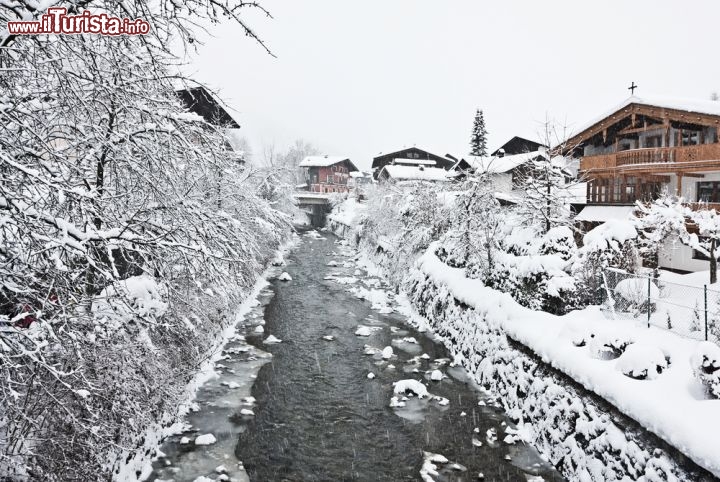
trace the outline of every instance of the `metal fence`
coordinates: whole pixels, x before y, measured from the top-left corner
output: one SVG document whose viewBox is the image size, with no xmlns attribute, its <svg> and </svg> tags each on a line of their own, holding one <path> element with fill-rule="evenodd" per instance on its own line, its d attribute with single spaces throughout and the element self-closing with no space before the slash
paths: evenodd
<svg viewBox="0 0 720 482">
<path fill-rule="evenodd" d="M 672 282 L 646 275 L 629 273 L 618 269 L 609 268 L 602 271 L 602 300 L 605 311 L 612 316 L 622 318 L 632 318 L 660 328 L 667 329 L 685 337 L 700 340 L 709 340 L 720 344 L 720 291 L 710 288 L 706 285 L 691 285 Z"/>
</svg>

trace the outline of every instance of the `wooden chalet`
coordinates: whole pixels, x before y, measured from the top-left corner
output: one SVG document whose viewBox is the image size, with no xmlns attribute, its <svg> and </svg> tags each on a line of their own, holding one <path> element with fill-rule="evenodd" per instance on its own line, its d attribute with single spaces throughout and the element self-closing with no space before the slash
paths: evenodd
<svg viewBox="0 0 720 482">
<path fill-rule="evenodd" d="M 720 144 L 717 139 L 720 125 L 720 102 L 641 98 L 634 95 L 613 111 L 588 125 L 567 141 L 564 151 L 580 159 L 579 171 L 587 180 L 587 200 L 589 205 L 631 205 L 638 201 L 653 201 L 663 192 L 681 196 L 692 202 L 720 203 Z"/>
<path fill-rule="evenodd" d="M 619 106 L 581 129 L 566 142 L 563 152 L 580 159 L 579 173 L 587 182 L 586 193 L 587 205 L 575 220 L 585 223 L 587 228 L 610 219 L 628 218 L 636 201 L 651 202 L 664 193 L 681 196 L 695 209 L 713 208 L 720 210 L 720 145 L 718 137 L 720 130 L 720 101 L 658 98 L 631 96 Z M 661 266 L 683 271 L 707 270 L 707 263 L 700 263 L 692 250 L 674 242 L 661 255 L 659 262 Z"/>
<path fill-rule="evenodd" d="M 350 173 L 359 171 L 359 169 L 351 162 L 349 158 L 341 156 L 326 156 L 308 156 L 301 162 L 299 166 L 304 169 L 307 190 L 316 193 L 342 193 L 349 192 L 350 188 L 348 181 L 350 178 Z"/>
<path fill-rule="evenodd" d="M 411 147 L 380 154 L 373 159 L 372 166 L 373 177 L 377 179 L 384 167 L 388 165 L 400 165 L 419 166 L 437 168 L 448 170 L 456 163 L 455 159 L 451 157 L 437 155 L 417 147 Z"/>
</svg>

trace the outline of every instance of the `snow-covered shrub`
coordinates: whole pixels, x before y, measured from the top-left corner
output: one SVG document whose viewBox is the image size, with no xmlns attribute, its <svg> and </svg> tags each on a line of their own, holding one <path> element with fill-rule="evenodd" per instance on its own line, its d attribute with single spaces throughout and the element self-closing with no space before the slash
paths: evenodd
<svg viewBox="0 0 720 482">
<path fill-rule="evenodd" d="M 613 330 L 609 331 L 596 333 L 591 333 L 584 338 L 590 351 L 595 357 L 603 359 L 614 359 L 620 357 L 633 342 L 633 340 Z"/>
<path fill-rule="evenodd" d="M 534 230 L 523 227 L 518 227 L 507 234 L 500 242 L 501 249 L 495 254 L 496 262 L 494 268 L 485 279 L 487 285 L 510 294 L 521 304 L 535 310 L 542 310 L 554 313 L 564 313 L 577 307 L 576 282 L 569 272 L 576 248 L 570 228 L 562 227 L 553 228 L 543 236 Z"/>
<path fill-rule="evenodd" d="M 654 379 L 665 370 L 669 366 L 669 362 L 662 350 L 654 346 L 641 343 L 632 343 L 626 348 L 624 352 L 617 360 L 617 369 L 627 376 L 633 378 L 641 380 L 648 379 Z"/>
<path fill-rule="evenodd" d="M 637 316 L 643 313 L 647 313 L 648 305 L 653 311 L 652 300 L 657 300 L 660 295 L 660 291 L 655 283 L 647 278 L 630 277 L 620 281 L 616 285 L 614 289 L 616 303 L 615 310 L 632 312 Z"/>
<path fill-rule="evenodd" d="M 600 304 L 605 296 L 605 288 L 602 274 L 605 269 L 611 267 L 620 269 L 630 273 L 635 273 L 641 265 L 637 243 L 637 231 L 632 221 L 611 220 L 591 230 L 583 237 L 583 245 L 578 251 L 577 258 L 573 265 L 572 272 L 574 276 L 583 287 L 582 293 L 587 304 Z"/>
<path fill-rule="evenodd" d="M 720 346 L 712 342 L 701 342 L 698 345 L 691 359 L 691 364 L 695 374 L 708 389 L 708 390 L 715 398 L 720 398 Z"/>
</svg>

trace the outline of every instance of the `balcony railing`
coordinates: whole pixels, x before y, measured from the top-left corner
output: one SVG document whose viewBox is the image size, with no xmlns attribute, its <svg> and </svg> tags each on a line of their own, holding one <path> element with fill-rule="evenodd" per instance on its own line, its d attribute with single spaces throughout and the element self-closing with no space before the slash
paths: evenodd
<svg viewBox="0 0 720 482">
<path fill-rule="evenodd" d="M 339 184 L 317 183 L 311 183 L 309 187 L 309 192 L 322 193 L 344 193 L 350 191 L 349 187 L 345 184 Z"/>
<path fill-rule="evenodd" d="M 693 203 L 686 203 L 685 205 L 692 209 L 693 211 L 710 210 L 714 210 L 720 214 L 720 203 L 698 202 Z"/>
<path fill-rule="evenodd" d="M 702 161 L 718 160 L 718 167 L 720 167 L 720 143 L 676 147 L 636 149 L 607 154 L 588 156 L 583 157 L 580 163 L 580 170 L 585 171 L 596 169 L 606 169 L 630 165 L 684 163 Z"/>
</svg>

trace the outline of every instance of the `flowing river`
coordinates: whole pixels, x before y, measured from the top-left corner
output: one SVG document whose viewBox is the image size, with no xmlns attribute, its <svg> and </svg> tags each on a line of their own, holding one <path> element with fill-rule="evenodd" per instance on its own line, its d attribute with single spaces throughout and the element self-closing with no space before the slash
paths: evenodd
<svg viewBox="0 0 720 482">
<path fill-rule="evenodd" d="M 224 358 L 215 365 L 218 376 L 202 386 L 185 432 L 166 440 L 151 480 L 183 482 L 223 480 L 246 481 L 478 481 L 557 481 L 563 479 L 530 447 L 519 441 L 511 423 L 493 398 L 473 385 L 462 369 L 454 365 L 443 345 L 409 327 L 393 296 L 381 280 L 354 261 L 355 252 L 332 234 L 310 231 L 281 267 L 293 279 L 286 281 L 276 279 L 260 293 L 258 305 L 238 324 L 238 335 L 225 347 Z M 411 379 L 422 383 L 429 394 L 394 393 L 394 382 Z M 416 391 L 424 391 L 416 382 L 403 382 Z M 197 444 L 206 441 L 208 433 L 216 440 L 208 445 Z"/>
</svg>

